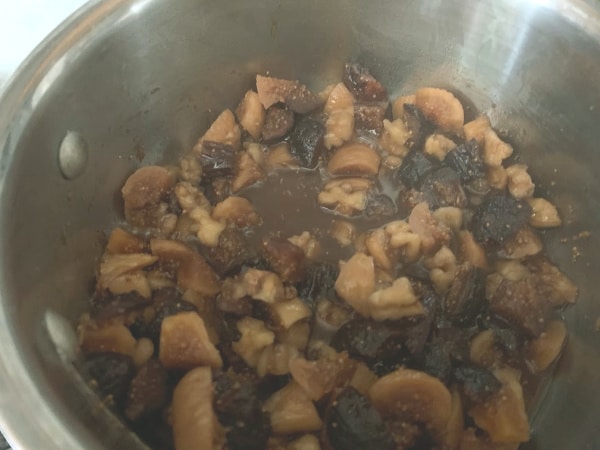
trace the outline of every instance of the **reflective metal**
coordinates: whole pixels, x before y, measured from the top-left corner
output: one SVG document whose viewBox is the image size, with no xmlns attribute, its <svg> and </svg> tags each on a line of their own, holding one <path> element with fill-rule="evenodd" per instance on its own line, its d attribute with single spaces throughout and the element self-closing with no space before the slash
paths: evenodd
<svg viewBox="0 0 600 450">
<path fill-rule="evenodd" d="M 486 111 L 498 129 L 513 130 L 510 139 L 538 179 L 538 188 L 556 201 L 567 225 L 563 229 L 548 232 L 550 256 L 582 287 L 578 305 L 565 313 L 571 332 L 566 352 L 542 401 L 537 401 L 533 416 L 533 439 L 526 449 L 597 449 L 600 441 L 600 337 L 595 324 L 600 315 L 597 273 L 600 262 L 600 82 L 600 12 L 596 3 L 579 0 L 228 0 L 110 0 L 91 2 L 53 33 L 28 59 L 13 78 L 0 102 L 0 325 L 0 425 L 16 449 L 135 449 L 138 444 L 127 431 L 111 422 L 72 369 L 73 322 L 85 308 L 88 283 L 101 250 L 99 230 L 108 229 L 120 212 L 114 194 L 145 153 L 144 163 L 169 161 L 187 149 L 223 107 L 233 107 L 259 71 L 300 79 L 317 89 L 339 78 L 343 61 L 355 59 L 368 66 L 396 95 L 424 85 L 447 86 L 472 102 L 473 110 Z M 88 142 L 88 159 L 83 174 L 69 182 L 60 173 L 57 155 L 59 145 L 68 130 L 77 130 Z M 589 240 L 572 239 L 583 230 L 592 232 Z"/>
</svg>

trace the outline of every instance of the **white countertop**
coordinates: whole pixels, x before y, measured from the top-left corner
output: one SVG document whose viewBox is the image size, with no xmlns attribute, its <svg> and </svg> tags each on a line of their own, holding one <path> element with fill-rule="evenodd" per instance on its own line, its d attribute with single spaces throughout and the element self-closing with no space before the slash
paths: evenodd
<svg viewBox="0 0 600 450">
<path fill-rule="evenodd" d="M 84 4 L 87 0 L 0 0 L 0 88 L 23 60 L 54 28 L 79 7 Z"/>
</svg>

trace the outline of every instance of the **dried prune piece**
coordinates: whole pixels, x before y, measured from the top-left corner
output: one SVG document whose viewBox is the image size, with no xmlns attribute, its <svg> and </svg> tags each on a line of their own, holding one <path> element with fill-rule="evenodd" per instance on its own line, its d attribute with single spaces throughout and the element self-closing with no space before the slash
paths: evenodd
<svg viewBox="0 0 600 450">
<path fill-rule="evenodd" d="M 235 228 L 226 228 L 221 234 L 219 238 L 219 243 L 217 247 L 206 248 L 204 254 L 210 264 L 220 276 L 226 276 L 238 270 L 241 266 L 257 257 L 252 251 L 243 232 Z"/>
<path fill-rule="evenodd" d="M 383 194 L 371 194 L 371 192 L 368 196 L 366 209 L 365 210 L 365 214 L 369 217 L 382 217 L 391 216 L 396 214 L 397 210 L 396 206 L 393 200 L 389 197 Z"/>
<path fill-rule="evenodd" d="M 267 142 L 271 142 L 282 138 L 287 135 L 294 125 L 294 112 L 286 108 L 278 105 L 274 105 L 267 109 L 265 123 L 262 132 L 262 139 Z"/>
<path fill-rule="evenodd" d="M 326 421 L 326 431 L 329 444 L 333 450 L 369 450 L 373 449 L 384 450 L 396 448 L 391 435 L 387 429 L 381 416 L 371 404 L 368 399 L 353 388 L 349 386 L 340 393 L 331 404 Z"/>
<path fill-rule="evenodd" d="M 456 147 L 447 154 L 445 160 L 446 164 L 455 170 L 460 175 L 462 182 L 468 182 L 476 178 L 480 178 L 485 176 L 485 169 L 477 140 L 473 139 Z"/>
<path fill-rule="evenodd" d="M 500 390 L 502 384 L 494 375 L 491 371 L 485 368 L 463 363 L 453 369 L 453 377 L 460 385 L 465 396 L 472 402 L 480 402 L 484 401 L 490 396 Z"/>
<path fill-rule="evenodd" d="M 130 420 L 135 421 L 150 413 L 157 411 L 164 407 L 167 401 L 167 371 L 158 360 L 152 359 L 143 365 L 139 370 L 131 382 L 127 397 L 127 402 L 125 410 L 125 416 Z"/>
<path fill-rule="evenodd" d="M 403 104 L 404 116 L 404 120 L 408 129 L 410 130 L 411 134 L 407 142 L 407 146 L 412 149 L 420 149 L 423 145 L 427 136 L 432 133 L 435 127 L 429 122 L 418 108 L 414 104 L 408 103 Z"/>
<path fill-rule="evenodd" d="M 203 169 L 203 173 L 210 177 L 228 175 L 233 174 L 235 166 L 235 150 L 231 145 L 210 141 L 202 141 L 202 152 L 200 155 L 200 162 Z"/>
<path fill-rule="evenodd" d="M 102 398 L 111 398 L 116 406 L 120 407 L 125 399 L 129 385 L 135 373 L 135 368 L 132 358 L 126 355 L 110 352 L 105 352 L 101 353 L 95 353 L 86 355 L 83 363 L 83 368 L 95 382 L 97 391 Z"/>
<path fill-rule="evenodd" d="M 305 117 L 298 122 L 291 133 L 290 140 L 290 152 L 293 157 L 300 162 L 301 165 L 308 168 L 313 168 L 317 165 L 319 157 L 325 147 L 323 141 L 325 129 L 323 123 L 316 119 L 309 117 Z"/>
<path fill-rule="evenodd" d="M 229 449 L 260 450 L 266 447 L 266 443 L 271 431 L 269 418 L 262 408 L 262 402 L 259 396 L 258 381 L 249 375 L 237 375 L 230 372 L 217 376 L 215 380 L 215 412 L 221 424 L 227 429 L 226 436 Z"/>
<path fill-rule="evenodd" d="M 329 294 L 332 290 L 339 273 L 339 269 L 337 265 L 325 263 L 319 263 L 308 266 L 304 278 L 295 285 L 299 297 L 306 303 L 312 306 L 316 304 L 317 300 Z"/>
<path fill-rule="evenodd" d="M 152 298 L 146 298 L 135 292 L 117 295 L 113 295 L 108 292 L 103 292 L 95 294 L 91 301 L 90 316 L 94 319 L 102 320 L 121 315 L 134 311 L 139 310 L 151 304 Z"/>
<path fill-rule="evenodd" d="M 356 63 L 346 63 L 344 69 L 344 74 L 342 80 L 345 86 L 350 90 L 357 100 L 370 102 L 385 101 L 387 100 L 387 93 L 385 87 L 371 75 L 368 69 Z"/>
<path fill-rule="evenodd" d="M 473 218 L 473 233 L 476 240 L 483 243 L 492 243 L 501 244 L 510 237 L 514 236 L 517 232 L 529 218 L 531 214 L 531 207 L 524 201 L 516 199 L 503 193 L 492 193 L 485 199 L 476 211 Z"/>
<path fill-rule="evenodd" d="M 379 352 L 383 345 L 393 334 L 388 326 L 383 323 L 372 321 L 365 319 L 355 319 L 346 323 L 336 332 L 331 341 L 331 346 L 338 351 L 346 351 L 350 356 L 358 358 L 365 361 L 374 362 L 381 356 Z"/>
<path fill-rule="evenodd" d="M 386 106 L 381 104 L 358 104 L 354 106 L 354 125 L 356 131 L 362 131 L 378 135 L 380 134 L 383 128 L 383 122 L 386 112 Z"/>
<path fill-rule="evenodd" d="M 452 366 L 452 362 L 450 356 L 450 354 L 443 341 L 439 339 L 436 339 L 426 345 L 424 350 L 423 367 L 423 371 L 445 382 L 447 382 L 451 374 Z"/>
<path fill-rule="evenodd" d="M 406 188 L 413 188 L 417 187 L 421 180 L 430 172 L 439 166 L 439 162 L 430 157 L 419 150 L 413 150 L 407 154 L 403 161 L 402 165 L 393 173 L 393 179 L 397 182 L 401 182 Z"/>
<path fill-rule="evenodd" d="M 447 317 L 454 323 L 461 325 L 468 325 L 473 323 L 485 303 L 485 275 L 483 271 L 474 267 L 468 263 L 464 263 L 459 266 L 454 280 L 444 300 L 444 311 Z"/>
<path fill-rule="evenodd" d="M 288 240 L 284 238 L 275 236 L 271 236 L 262 240 L 262 252 L 272 269 L 281 276 L 282 280 L 290 282 L 298 282 L 303 278 L 305 270 L 305 263 L 306 257 L 304 251 L 299 247 L 293 244 Z"/>
<path fill-rule="evenodd" d="M 418 188 L 422 193 L 431 210 L 443 207 L 451 206 L 461 208 L 467 207 L 467 198 L 462 186 L 459 175 L 452 169 L 448 167 L 443 167 L 432 171 L 424 176 Z"/>
</svg>

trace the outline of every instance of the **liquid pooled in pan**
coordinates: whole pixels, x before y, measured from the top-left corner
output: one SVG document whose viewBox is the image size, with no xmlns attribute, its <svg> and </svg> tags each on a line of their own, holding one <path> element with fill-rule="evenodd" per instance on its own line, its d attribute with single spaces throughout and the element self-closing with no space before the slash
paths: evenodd
<svg viewBox="0 0 600 450">
<path fill-rule="evenodd" d="M 258 75 L 255 90 L 248 91 L 234 111 L 224 110 L 176 167 L 143 166 L 131 175 L 122 188 L 125 221 L 111 233 L 99 266 L 89 312 L 78 325 L 85 370 L 102 398 L 153 448 L 182 450 L 227 449 L 449 449 L 513 450 L 530 438 L 525 395 L 559 355 L 567 333 L 557 310 L 576 301 L 577 287 L 545 256 L 541 230 L 562 225 L 553 203 L 538 196 L 526 165 L 514 161 L 513 148 L 499 137 L 485 115 L 466 122 L 462 104 L 450 91 L 426 87 L 390 102 L 385 88 L 362 66 L 347 63 L 342 81 L 316 95 L 299 82 Z"/>
</svg>

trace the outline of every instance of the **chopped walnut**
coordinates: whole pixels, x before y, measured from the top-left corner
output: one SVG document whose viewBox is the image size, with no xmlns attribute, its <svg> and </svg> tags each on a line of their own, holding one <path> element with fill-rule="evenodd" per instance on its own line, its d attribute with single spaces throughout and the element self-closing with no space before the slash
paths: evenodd
<svg viewBox="0 0 600 450">
<path fill-rule="evenodd" d="M 369 297 L 375 288 L 375 271 L 373 258 L 362 253 L 356 253 L 346 262 L 341 264 L 339 275 L 335 283 L 335 289 L 338 295 L 343 299 L 362 315 L 368 317 L 370 313 Z"/>
<path fill-rule="evenodd" d="M 353 374 L 355 370 L 355 362 L 345 353 L 335 354 L 329 355 L 323 355 L 315 361 L 309 361 L 301 357 L 290 362 L 290 372 L 294 381 L 299 384 L 313 401 L 318 401 L 326 394 L 347 382 Z"/>
<path fill-rule="evenodd" d="M 500 139 L 494 130 L 490 129 L 485 132 L 485 142 L 483 154 L 483 159 L 486 165 L 493 167 L 501 166 L 503 160 L 512 155 L 513 149 L 510 145 Z"/>
<path fill-rule="evenodd" d="M 520 199 L 531 197 L 534 194 L 535 186 L 527 170 L 527 166 L 523 164 L 515 164 L 505 169 L 508 179 L 508 190 L 513 197 Z"/>
<path fill-rule="evenodd" d="M 487 168 L 487 180 L 490 187 L 499 190 L 503 190 L 507 187 L 508 183 L 508 175 L 505 168 L 500 165 L 498 166 L 491 166 Z"/>
<path fill-rule="evenodd" d="M 484 249 L 481 246 L 474 238 L 472 233 L 467 230 L 462 230 L 458 232 L 458 256 L 460 261 L 469 262 L 472 266 L 483 269 L 487 268 L 487 261 Z"/>
<path fill-rule="evenodd" d="M 307 113 L 318 107 L 321 103 L 320 98 L 312 93 L 307 87 L 296 80 L 288 80 L 258 75 L 256 77 L 256 85 L 259 98 L 265 109 L 277 103 L 285 103 L 292 111 L 303 114 Z"/>
<path fill-rule="evenodd" d="M 297 297 L 293 299 L 277 302 L 272 305 L 272 309 L 274 312 L 278 322 L 284 329 L 287 329 L 297 322 L 311 316 L 311 311 L 305 303 Z"/>
<path fill-rule="evenodd" d="M 106 252 L 110 254 L 119 254 L 142 253 L 146 247 L 143 239 L 117 227 L 111 233 L 106 248 Z"/>
<path fill-rule="evenodd" d="M 263 321 L 248 316 L 241 319 L 237 324 L 237 328 L 241 336 L 240 339 L 232 344 L 233 350 L 251 367 L 256 367 L 263 350 L 274 343 L 275 337 L 273 332 L 267 329 Z"/>
<path fill-rule="evenodd" d="M 199 140 L 194 147 L 194 151 L 198 154 L 202 153 L 202 144 L 204 141 L 215 142 L 231 146 L 233 149 L 238 150 L 241 144 L 241 131 L 239 126 L 236 122 L 234 114 L 228 108 L 221 113 L 206 132 Z"/>
<path fill-rule="evenodd" d="M 328 164 L 328 169 L 329 173 L 335 176 L 374 176 L 378 174 L 380 163 L 380 158 L 376 151 L 367 145 L 358 143 L 360 144 L 348 144 L 338 149 L 332 156 Z"/>
<path fill-rule="evenodd" d="M 414 232 L 406 221 L 394 221 L 385 225 L 385 231 L 389 238 L 390 245 L 392 248 L 399 249 L 401 259 L 405 262 L 415 262 L 421 255 L 421 238 L 418 234 Z"/>
<path fill-rule="evenodd" d="M 368 396 L 369 390 L 374 383 L 378 380 L 378 376 L 372 371 L 363 363 L 356 364 L 356 369 L 350 381 L 349 385 L 355 388 L 359 392 L 363 395 Z"/>
<path fill-rule="evenodd" d="M 551 228 L 560 226 L 562 222 L 559 215 L 556 207 L 552 203 L 545 199 L 541 198 L 528 198 L 528 202 L 532 210 L 531 216 L 529 220 L 530 225 L 537 228 Z"/>
<path fill-rule="evenodd" d="M 260 138 L 265 120 L 266 112 L 256 92 L 250 90 L 246 92 L 244 97 L 236 109 L 236 114 L 241 126 L 248 132 L 253 139 L 257 140 Z"/>
<path fill-rule="evenodd" d="M 450 288 L 457 272 L 457 263 L 456 258 L 452 251 L 444 245 L 440 250 L 431 257 L 426 259 L 425 262 L 426 267 L 430 270 L 430 278 L 435 289 L 438 294 L 443 294 Z"/>
<path fill-rule="evenodd" d="M 329 181 L 318 195 L 318 203 L 322 206 L 332 209 L 340 214 L 349 216 L 362 211 L 366 208 L 367 202 L 367 194 L 372 185 L 371 181 L 361 178 L 342 178 Z"/>
<path fill-rule="evenodd" d="M 319 241 L 309 232 L 306 231 L 299 235 L 291 236 L 288 240 L 293 244 L 302 249 L 305 255 L 308 260 L 317 260 L 321 253 L 321 247 Z"/>
<path fill-rule="evenodd" d="M 484 115 L 478 117 L 472 121 L 465 124 L 463 128 L 465 139 L 467 141 L 474 139 L 478 142 L 479 147 L 483 148 L 485 141 L 485 136 L 487 132 L 491 127 L 490 122 L 488 117 Z"/>
<path fill-rule="evenodd" d="M 410 131 L 402 119 L 397 119 L 392 122 L 384 118 L 383 125 L 383 132 L 379 142 L 381 147 L 387 152 L 395 156 L 404 157 L 408 152 L 407 141 L 411 135 Z"/>
<path fill-rule="evenodd" d="M 262 221 L 252 204 L 245 198 L 237 196 L 230 196 L 215 206 L 212 212 L 212 218 L 218 221 L 223 222 L 231 223 L 240 228 L 260 225 Z"/>
<path fill-rule="evenodd" d="M 329 96 L 325 105 L 324 111 L 328 116 L 326 122 L 326 132 L 324 136 L 324 144 L 327 149 L 334 147 L 338 147 L 351 139 L 354 129 L 354 99 L 351 93 L 342 82 L 334 87 Z"/>
<path fill-rule="evenodd" d="M 203 174 L 202 167 L 200 162 L 195 154 L 189 154 L 182 157 L 179 162 L 180 168 L 180 174 L 182 179 L 187 182 L 194 184 L 200 183 Z"/>
<path fill-rule="evenodd" d="M 273 394 L 264 404 L 264 408 L 270 415 L 271 425 L 272 429 L 275 434 L 284 435 L 316 431 L 322 427 L 322 423 L 315 406 L 303 389 L 296 382 L 292 381 L 288 385 Z"/>
<path fill-rule="evenodd" d="M 440 223 L 444 224 L 446 226 L 454 232 L 458 232 L 462 226 L 463 220 L 463 210 L 459 208 L 450 206 L 448 207 L 442 207 L 437 209 L 432 213 L 432 217 Z"/>
<path fill-rule="evenodd" d="M 96 322 L 91 321 L 78 328 L 79 336 L 79 340 L 82 350 L 88 353 L 109 352 L 113 352 L 133 356 L 136 348 L 136 340 L 132 335 L 129 329 L 124 324 L 112 324 L 99 326 Z"/>
<path fill-rule="evenodd" d="M 220 235 L 226 226 L 225 222 L 216 220 L 211 217 L 210 204 L 206 198 L 197 188 L 186 182 L 180 182 L 175 188 L 175 194 L 182 209 L 197 226 L 197 237 L 203 244 L 209 247 L 217 247 Z"/>
<path fill-rule="evenodd" d="M 165 368 L 176 369 L 188 369 L 207 365 L 218 369 L 223 363 L 220 354 L 210 339 L 203 319 L 195 312 L 183 312 L 163 318 L 161 325 L 159 351 L 159 358 L 161 363 Z"/>
<path fill-rule="evenodd" d="M 391 255 L 391 249 L 389 241 L 390 240 L 389 236 L 384 229 L 380 228 L 369 233 L 365 240 L 365 245 L 368 252 L 373 258 L 375 264 L 379 267 L 389 272 L 393 268 L 395 261 L 394 255 Z"/>
<path fill-rule="evenodd" d="M 528 226 L 524 226 L 512 237 L 505 242 L 502 249 L 499 253 L 501 257 L 512 259 L 522 259 L 526 257 L 535 255 L 541 252 L 543 248 L 543 245 L 541 239 L 535 231 Z"/>
<path fill-rule="evenodd" d="M 344 247 L 348 246 L 352 244 L 356 236 L 356 227 L 351 223 L 347 221 L 336 219 L 332 221 L 332 227 L 330 231 L 330 235 L 338 242 L 338 244 Z"/>
<path fill-rule="evenodd" d="M 427 138 L 425 142 L 424 153 L 428 154 L 436 158 L 441 161 L 444 160 L 448 152 L 455 148 L 456 148 L 456 144 L 450 139 L 440 134 L 432 134 Z"/>
<path fill-rule="evenodd" d="M 317 437 L 313 435 L 307 434 L 293 441 L 287 445 L 286 450 L 321 450 L 321 446 Z"/>
<path fill-rule="evenodd" d="M 396 320 L 407 317 L 422 315 L 425 311 L 417 296 L 415 294 L 408 278 L 402 277 L 394 281 L 391 286 L 374 292 L 370 295 L 368 300 L 371 317 L 377 321 L 390 320 Z"/>
<path fill-rule="evenodd" d="M 263 377 L 268 374 L 278 376 L 290 374 L 290 362 L 296 358 L 299 354 L 298 349 L 290 345 L 278 344 L 274 344 L 267 347 L 261 352 L 256 365 L 257 374 L 261 377 Z"/>
<path fill-rule="evenodd" d="M 271 148 L 268 154 L 266 161 L 266 165 L 269 169 L 286 168 L 292 168 L 298 166 L 298 162 L 292 155 L 289 148 L 289 144 L 285 143 L 281 143 Z"/>
<path fill-rule="evenodd" d="M 246 293 L 253 298 L 268 303 L 273 303 L 282 300 L 284 297 L 284 288 L 280 279 L 275 273 L 256 269 L 248 269 L 243 276 L 243 285 Z"/>
<path fill-rule="evenodd" d="M 159 259 L 151 255 L 140 253 L 119 255 L 105 254 L 102 259 L 100 266 L 98 281 L 98 289 L 107 289 L 115 294 L 121 294 L 134 291 L 147 298 L 151 296 L 150 287 L 146 278 L 141 269 L 153 264 Z"/>
<path fill-rule="evenodd" d="M 459 100 L 450 92 L 442 89 L 434 88 L 420 88 L 415 93 L 415 104 L 421 110 L 425 117 L 437 125 L 440 129 L 458 134 L 461 132 L 464 122 L 464 110 Z"/>
<path fill-rule="evenodd" d="M 416 205 L 411 212 L 408 222 L 412 231 L 420 237 L 422 249 L 426 254 L 437 249 L 448 242 L 450 238 L 450 229 L 440 222 L 433 218 L 427 203 L 423 202 Z"/>
<path fill-rule="evenodd" d="M 258 163 L 248 151 L 243 151 L 238 157 L 236 167 L 236 173 L 231 185 L 231 189 L 234 193 L 265 178 L 265 173 Z"/>
</svg>

